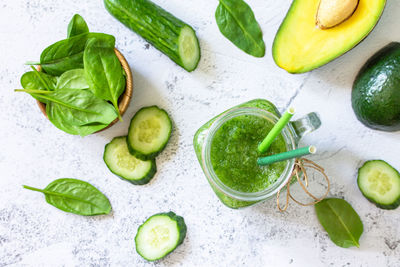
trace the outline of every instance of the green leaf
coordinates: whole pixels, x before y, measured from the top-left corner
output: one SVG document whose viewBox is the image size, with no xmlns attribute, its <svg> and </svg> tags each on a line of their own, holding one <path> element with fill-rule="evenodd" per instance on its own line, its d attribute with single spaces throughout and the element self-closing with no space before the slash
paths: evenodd
<svg viewBox="0 0 400 267">
<path fill-rule="evenodd" d="M 91 134 L 101 130 L 107 127 L 108 125 L 109 124 L 94 123 L 86 125 L 73 125 L 67 121 L 66 122 L 62 116 L 62 113 L 58 110 L 57 110 L 53 112 L 58 114 L 57 115 L 53 117 L 51 122 L 59 129 L 69 134 L 74 135 L 79 135 L 83 137 Z"/>
<path fill-rule="evenodd" d="M 48 74 L 58 76 L 67 71 L 72 69 L 83 68 L 83 54 L 88 40 L 95 39 L 102 40 L 103 43 L 110 47 L 115 47 L 115 39 L 113 36 L 101 33 L 84 33 L 79 35 L 71 37 L 67 39 L 62 40 L 55 43 L 46 48 L 41 54 L 40 59 L 40 63 L 44 71 Z"/>
<path fill-rule="evenodd" d="M 26 89 L 49 90 L 53 90 L 56 88 L 57 78 L 57 77 L 52 76 L 42 72 L 38 72 L 36 69 L 34 71 L 30 71 L 25 73 L 21 76 L 20 82 L 23 88 Z"/>
<path fill-rule="evenodd" d="M 47 203 L 61 210 L 71 213 L 88 216 L 90 215 L 109 214 L 111 210 L 111 205 L 107 197 L 96 188 L 87 182 L 76 179 L 66 178 L 58 179 L 52 182 L 44 189 L 40 189 L 24 185 L 23 188 L 44 193 L 46 198 Z"/>
<path fill-rule="evenodd" d="M 321 224 L 328 234 L 331 240 L 338 246 L 345 248 L 354 246 L 359 247 L 359 239 L 363 231 L 363 225 L 359 216 L 349 203 L 342 199 L 332 198 L 325 199 L 315 205 L 316 214 Z"/>
<path fill-rule="evenodd" d="M 223 35 L 239 48 L 245 52 L 255 57 L 263 57 L 265 54 L 265 44 L 262 37 L 262 32 L 259 25 L 254 16 L 254 14 L 250 7 L 242 0 L 220 0 L 217 8 L 215 14 L 216 21 L 220 31 Z"/>
<path fill-rule="evenodd" d="M 68 38 L 71 37 L 84 33 L 88 33 L 89 31 L 88 27 L 85 21 L 79 14 L 75 14 L 72 18 L 68 25 L 67 36 Z"/>
<path fill-rule="evenodd" d="M 48 115 L 49 119 L 53 124 L 55 126 L 59 129 L 69 134 L 75 135 L 79 135 L 83 137 L 89 135 L 107 127 L 109 123 L 93 122 L 83 123 L 79 116 L 81 115 L 74 115 L 75 112 L 68 112 L 68 109 L 60 105 L 52 104 L 48 104 L 50 105 L 46 105 L 46 112 Z M 114 110 L 115 115 L 113 120 L 111 120 L 110 124 L 117 116 Z M 112 106 L 108 104 L 111 108 Z"/>
<path fill-rule="evenodd" d="M 53 98 L 47 106 L 46 104 L 46 112 L 50 121 L 58 128 L 70 134 L 86 136 L 104 128 L 117 118 L 117 114 L 114 108 L 108 102 L 96 97 L 88 90 L 70 89 L 58 89 L 51 97 Z"/>
<path fill-rule="evenodd" d="M 24 89 L 43 90 L 47 91 L 50 90 L 54 90 L 56 86 L 57 81 L 57 77 L 52 76 L 44 73 L 42 72 L 38 72 L 33 66 L 33 71 L 27 72 L 22 75 L 20 81 L 21 85 Z M 35 97 L 35 99 L 39 100 L 40 102 L 44 103 L 48 102 L 46 100 L 39 97 Z"/>
<path fill-rule="evenodd" d="M 117 114 L 113 106 L 106 101 L 96 97 L 88 90 L 72 89 L 62 88 L 54 91 L 28 90 L 18 90 L 29 93 L 35 98 L 39 97 L 47 101 L 46 108 L 46 112 L 49 119 L 56 127 L 70 134 L 85 136 L 104 128 L 117 118 Z"/>
<path fill-rule="evenodd" d="M 89 41 L 84 53 L 84 57 L 85 73 L 90 90 L 99 98 L 110 101 L 118 112 L 118 117 L 122 120 L 118 107 L 118 99 L 125 89 L 125 76 L 121 65 L 112 47 L 108 46 L 103 40 L 93 39 Z"/>
<path fill-rule="evenodd" d="M 56 87 L 58 89 L 62 88 L 77 89 L 86 89 L 90 88 L 86 80 L 85 73 L 84 69 L 73 69 L 63 73 L 59 78 Z"/>
</svg>

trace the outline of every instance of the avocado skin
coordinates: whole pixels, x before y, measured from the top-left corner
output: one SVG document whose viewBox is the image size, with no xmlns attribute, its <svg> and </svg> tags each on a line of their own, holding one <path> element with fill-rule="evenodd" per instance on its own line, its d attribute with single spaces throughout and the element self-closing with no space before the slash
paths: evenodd
<svg viewBox="0 0 400 267">
<path fill-rule="evenodd" d="M 370 58 L 360 70 L 353 84 L 352 97 L 352 107 L 359 121 L 368 127 L 373 129 L 391 132 L 400 130 L 400 43 L 396 42 L 392 42 L 385 46 Z"/>
</svg>

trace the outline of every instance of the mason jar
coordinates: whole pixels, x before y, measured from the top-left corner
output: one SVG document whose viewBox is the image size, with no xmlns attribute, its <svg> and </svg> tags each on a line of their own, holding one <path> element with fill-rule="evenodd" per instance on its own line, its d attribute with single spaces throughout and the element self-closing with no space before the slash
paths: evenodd
<svg viewBox="0 0 400 267">
<path fill-rule="evenodd" d="M 196 133 L 194 139 L 194 147 L 198 160 L 211 187 L 223 204 L 234 209 L 246 207 L 267 199 L 273 196 L 291 179 L 293 170 L 295 165 L 295 159 L 285 161 L 285 166 L 277 179 L 265 189 L 255 192 L 242 192 L 230 187 L 223 183 L 214 170 L 211 160 L 211 145 L 216 132 L 227 122 L 236 117 L 246 115 L 255 116 L 267 120 L 275 125 L 281 115 L 275 106 L 269 101 L 262 99 L 256 99 L 231 108 L 215 117 L 203 125 Z M 306 134 L 311 132 L 320 127 L 321 123 L 317 113 L 310 113 L 301 119 L 291 122 L 282 130 L 281 135 L 284 141 L 286 147 L 286 151 L 296 149 L 300 139 Z"/>
</svg>

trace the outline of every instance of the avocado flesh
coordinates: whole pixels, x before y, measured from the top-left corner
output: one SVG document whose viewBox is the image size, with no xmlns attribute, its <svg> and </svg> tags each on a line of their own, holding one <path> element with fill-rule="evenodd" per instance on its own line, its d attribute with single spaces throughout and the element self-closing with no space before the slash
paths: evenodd
<svg viewBox="0 0 400 267">
<path fill-rule="evenodd" d="M 384 47 L 375 54 L 367 61 L 358 74 L 353 84 L 352 97 L 352 107 L 359 121 L 369 128 L 385 131 L 400 131 L 400 43 L 394 42 Z"/>
<path fill-rule="evenodd" d="M 276 35 L 273 45 L 273 57 L 277 65 L 290 73 L 303 73 L 319 67 L 333 60 L 351 49 L 367 36 L 377 23 L 383 11 L 386 0 L 360 0 L 354 13 L 346 20 L 333 28 L 325 29 L 321 29 L 316 26 L 316 16 L 320 0 L 294 0 L 289 10 Z"/>
</svg>

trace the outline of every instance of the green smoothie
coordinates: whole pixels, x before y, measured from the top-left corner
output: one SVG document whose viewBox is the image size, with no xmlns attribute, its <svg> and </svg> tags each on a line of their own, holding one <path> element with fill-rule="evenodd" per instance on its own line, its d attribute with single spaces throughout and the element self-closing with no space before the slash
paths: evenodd
<svg viewBox="0 0 400 267">
<path fill-rule="evenodd" d="M 194 148 L 200 164 L 211 187 L 222 203 L 229 207 L 234 209 L 246 207 L 254 204 L 271 196 L 268 193 L 264 199 L 254 200 L 242 196 L 238 196 L 233 191 L 240 192 L 240 194 L 261 194 L 276 185 L 279 181 L 275 182 L 283 173 L 287 173 L 288 161 L 261 167 L 257 165 L 257 159 L 259 155 L 257 151 L 257 146 L 269 132 L 273 126 L 274 122 L 270 121 L 280 117 L 280 113 L 272 103 L 263 99 L 256 99 L 239 105 L 227 110 L 213 118 L 199 128 L 194 137 Z M 281 134 L 274 142 L 268 151 L 264 155 L 268 155 L 286 151 L 286 148 L 294 145 L 285 142 L 284 138 Z M 297 136 L 289 129 L 288 133 L 295 141 Z M 223 185 L 233 190 L 230 194 L 220 186 Z"/>
<path fill-rule="evenodd" d="M 279 135 L 274 141 L 266 153 L 260 154 L 257 149 L 258 145 L 270 131 L 274 125 L 271 121 L 256 115 L 240 115 L 225 122 L 215 133 L 212 139 L 210 154 L 211 163 L 214 171 L 221 182 L 228 187 L 237 191 L 249 193 L 263 191 L 276 181 L 284 171 L 287 163 L 285 162 L 280 162 L 265 166 L 259 166 L 257 163 L 257 157 L 280 153 L 286 151 L 286 145 L 283 136 Z"/>
<path fill-rule="evenodd" d="M 321 122 L 317 114 L 311 113 L 304 117 L 287 125 L 284 135 L 279 135 L 265 154 L 259 155 L 257 148 L 281 115 L 273 103 L 264 99 L 254 99 L 231 108 L 214 117 L 199 128 L 194 137 L 193 143 L 195 152 L 201 167 L 211 187 L 223 204 L 234 209 L 250 206 L 260 201 L 265 200 L 275 195 L 277 190 L 290 178 L 293 166 L 294 160 L 281 162 L 265 166 L 258 166 L 256 159 L 260 156 L 275 154 L 295 149 L 301 136 L 320 127 Z"/>
</svg>

